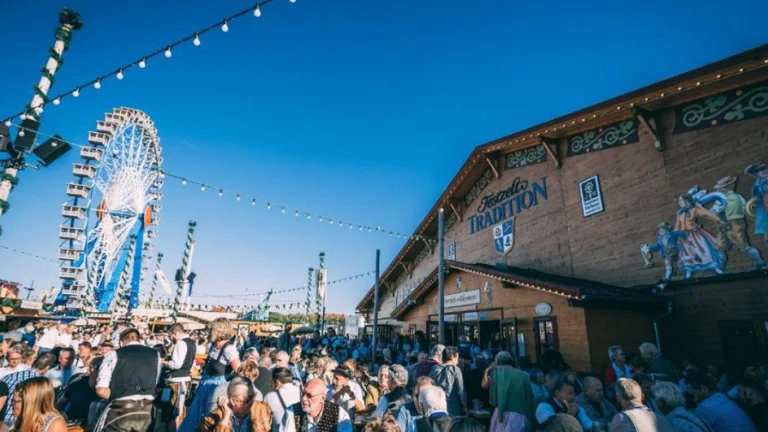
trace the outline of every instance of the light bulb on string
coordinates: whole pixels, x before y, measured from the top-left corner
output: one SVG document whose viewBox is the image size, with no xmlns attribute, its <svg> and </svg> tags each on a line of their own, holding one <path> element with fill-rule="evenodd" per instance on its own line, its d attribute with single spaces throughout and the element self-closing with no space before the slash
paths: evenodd
<svg viewBox="0 0 768 432">
<path fill-rule="evenodd" d="M 10 119 L 7 119 L 4 123 L 6 127 L 11 127 L 12 123 Z"/>
<path fill-rule="evenodd" d="M 252 199 L 252 205 L 255 206 L 256 204 L 256 199 Z"/>
<path fill-rule="evenodd" d="M 220 189 L 218 193 L 218 196 L 221 196 L 219 197 L 223 196 L 223 189 Z"/>
<path fill-rule="evenodd" d="M 290 0 L 290 3 L 296 3 L 296 0 Z"/>
<path fill-rule="evenodd" d="M 193 45 L 196 46 L 200 46 L 201 42 L 199 38 L 199 36 L 196 32 L 194 39 L 193 40 Z"/>
<path fill-rule="evenodd" d="M 222 26 L 221 25 L 221 30 L 226 33 L 227 32 L 229 31 L 228 22 L 227 20 L 224 20 L 224 22 Z"/>
<path fill-rule="evenodd" d="M 333 219 L 329 219 L 329 223 L 332 224 L 333 224 Z"/>
<path fill-rule="evenodd" d="M 166 58 L 170 58 L 172 57 L 172 53 L 171 48 L 172 47 L 168 46 L 165 52 L 165 56 Z"/>
<path fill-rule="evenodd" d="M 79 97 L 80 93 L 79 91 L 80 89 L 78 88 L 72 93 L 73 97 Z"/>
<path fill-rule="evenodd" d="M 353 225 L 351 224 L 349 224 L 349 229 L 352 229 L 353 227 Z"/>
<path fill-rule="evenodd" d="M 321 215 L 318 220 L 320 221 L 318 222 L 323 222 L 323 218 Z"/>
<path fill-rule="evenodd" d="M 239 201 L 241 200 L 241 198 L 239 194 L 236 196 L 236 200 Z"/>
<path fill-rule="evenodd" d="M 187 183 L 187 180 L 186 179 L 182 179 L 182 180 L 181 184 L 184 185 L 188 184 Z"/>
<path fill-rule="evenodd" d="M 25 132 L 24 129 L 20 129 L 18 133 L 19 138 L 20 137 L 24 137 L 25 136 Z"/>
<path fill-rule="evenodd" d="M 339 227 L 343 227 L 343 223 L 341 220 L 339 223 Z"/>
<path fill-rule="evenodd" d="M 53 100 L 53 104 L 58 106 L 60 103 L 60 98 L 57 98 Z"/>
<path fill-rule="evenodd" d="M 307 213 L 307 220 L 310 220 L 311 218 L 311 214 L 309 213 Z"/>
<path fill-rule="evenodd" d="M 118 80 L 122 80 L 124 78 L 123 69 L 120 69 L 116 75 L 116 77 Z"/>
<path fill-rule="evenodd" d="M 201 185 L 201 191 L 203 191 L 203 193 L 206 189 L 205 185 L 203 185 L 205 184 Z"/>
<path fill-rule="evenodd" d="M 99 78 L 94 84 L 94 88 L 98 90 L 99 89 L 101 88 L 101 83 Z"/>
<path fill-rule="evenodd" d="M 267 210 L 271 210 L 271 203 L 267 203 Z"/>
<path fill-rule="evenodd" d="M 144 69 L 146 66 L 146 61 L 147 60 L 143 59 L 138 63 L 139 68 Z"/>
<path fill-rule="evenodd" d="M 258 18 L 261 17 L 262 13 L 258 4 L 254 10 L 254 16 Z"/>
</svg>

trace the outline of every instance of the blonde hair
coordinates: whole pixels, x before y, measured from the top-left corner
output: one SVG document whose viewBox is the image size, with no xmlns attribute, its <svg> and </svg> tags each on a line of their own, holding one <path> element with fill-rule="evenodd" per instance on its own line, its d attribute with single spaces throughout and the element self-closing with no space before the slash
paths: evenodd
<svg viewBox="0 0 768 432">
<path fill-rule="evenodd" d="M 301 361 L 301 352 L 302 354 L 301 345 L 296 344 L 291 350 L 290 355 L 290 362 L 294 363 L 295 364 Z"/>
<path fill-rule="evenodd" d="M 210 327 L 210 337 L 212 342 L 216 343 L 224 341 L 231 339 L 234 335 L 234 331 L 230 320 L 226 318 L 218 318 L 211 322 Z"/>
<path fill-rule="evenodd" d="M 255 381 L 259 376 L 259 366 L 255 361 L 251 360 L 246 360 L 240 364 L 236 371 L 238 376 L 250 379 L 251 381 Z"/>
<path fill-rule="evenodd" d="M 44 425 L 45 417 L 49 414 L 61 414 L 55 409 L 54 400 L 54 389 L 50 379 L 43 377 L 34 377 L 19 383 L 13 393 L 18 393 L 22 401 L 22 409 L 20 414 L 16 419 L 14 425 L 14 430 L 21 432 L 36 432 L 41 430 Z M 11 400 L 11 409 L 13 404 Z"/>
</svg>

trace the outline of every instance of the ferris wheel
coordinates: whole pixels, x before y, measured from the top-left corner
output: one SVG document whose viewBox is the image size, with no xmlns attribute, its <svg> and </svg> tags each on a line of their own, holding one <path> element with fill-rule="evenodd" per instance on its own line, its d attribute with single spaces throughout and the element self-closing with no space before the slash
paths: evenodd
<svg viewBox="0 0 768 432">
<path fill-rule="evenodd" d="M 97 122 L 96 131 L 89 132 L 88 140 L 91 146 L 81 148 L 80 154 L 82 161 L 73 165 L 74 181 L 67 184 L 66 193 L 71 199 L 63 205 L 62 212 L 65 222 L 59 227 L 59 237 L 62 241 L 60 251 L 62 288 L 56 300 L 56 305 L 65 305 L 68 310 L 81 310 L 91 312 L 123 313 L 138 306 L 139 286 L 147 267 L 156 234 L 163 182 L 161 149 L 154 124 L 144 112 L 129 108 L 117 108 Z"/>
</svg>

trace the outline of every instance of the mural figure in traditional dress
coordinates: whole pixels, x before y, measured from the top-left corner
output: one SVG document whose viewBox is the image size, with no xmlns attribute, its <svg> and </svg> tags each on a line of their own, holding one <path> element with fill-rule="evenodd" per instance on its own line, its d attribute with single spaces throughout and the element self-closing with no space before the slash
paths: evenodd
<svg viewBox="0 0 768 432">
<path fill-rule="evenodd" d="M 656 243 L 650 244 L 643 244 L 641 247 L 641 252 L 645 261 L 645 267 L 649 268 L 654 266 L 653 257 L 653 252 L 658 252 L 660 257 L 664 260 L 665 266 L 665 272 L 664 279 L 660 282 L 659 287 L 664 290 L 675 272 L 675 266 L 679 266 L 680 253 L 681 249 L 680 240 L 687 238 L 687 234 L 681 231 L 673 231 L 671 225 L 665 221 L 656 226 L 657 238 Z"/>
<path fill-rule="evenodd" d="M 745 219 L 745 210 L 747 203 L 746 199 L 735 191 L 736 177 L 728 176 L 719 180 L 714 186 L 716 191 L 723 194 L 726 197 L 725 206 L 719 215 L 728 225 L 728 230 L 720 230 L 717 239 L 719 248 L 725 251 L 732 247 L 737 250 L 748 255 L 754 262 L 753 270 L 757 270 L 766 268 L 766 263 L 758 250 L 750 245 L 746 233 L 747 225 Z"/>
<path fill-rule="evenodd" d="M 699 224 L 699 218 L 708 219 L 717 224 L 720 230 L 728 230 L 728 224 L 722 220 L 713 212 L 705 208 L 700 202 L 696 201 L 690 193 L 685 193 L 678 198 L 678 204 L 680 208 L 677 213 L 674 230 L 685 233 L 686 237 L 680 239 L 680 247 L 679 268 L 685 272 L 684 279 L 690 278 L 693 272 L 709 270 L 717 274 L 725 274 L 724 266 L 725 262 L 725 253 L 717 247 L 717 239 Z"/>
<path fill-rule="evenodd" d="M 745 173 L 755 177 L 755 183 L 751 190 L 752 197 L 747 205 L 747 214 L 753 216 L 755 220 L 755 234 L 764 236 L 764 243 L 768 248 L 768 163 L 762 163 L 762 162 L 745 167 Z"/>
</svg>

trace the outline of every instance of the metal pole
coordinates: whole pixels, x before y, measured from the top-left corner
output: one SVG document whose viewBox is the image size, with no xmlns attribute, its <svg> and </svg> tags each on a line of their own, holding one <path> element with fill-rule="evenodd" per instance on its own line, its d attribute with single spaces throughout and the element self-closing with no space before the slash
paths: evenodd
<svg viewBox="0 0 768 432">
<path fill-rule="evenodd" d="M 440 208 L 438 212 L 438 302 L 439 306 L 438 313 L 438 340 L 440 344 L 445 344 L 445 324 L 444 320 L 445 316 L 444 312 L 445 302 L 445 293 L 444 291 L 445 287 L 444 272 L 445 268 L 444 257 L 444 209 Z"/>
<path fill-rule="evenodd" d="M 380 251 L 378 248 L 376 251 L 375 273 L 374 292 L 374 311 L 373 336 L 372 345 L 370 350 L 371 356 L 372 371 L 376 370 L 376 355 L 377 339 L 378 321 L 379 297 L 380 255 Z"/>
</svg>

